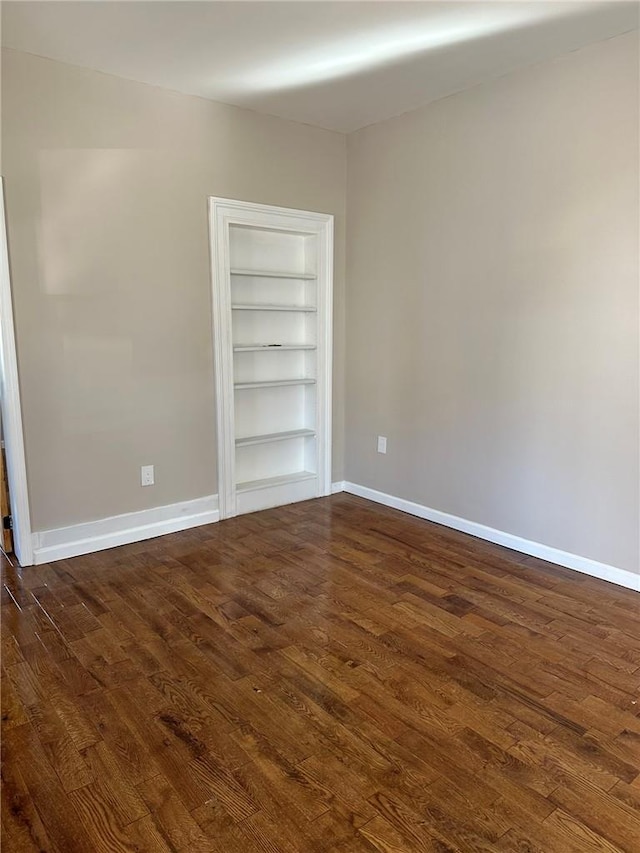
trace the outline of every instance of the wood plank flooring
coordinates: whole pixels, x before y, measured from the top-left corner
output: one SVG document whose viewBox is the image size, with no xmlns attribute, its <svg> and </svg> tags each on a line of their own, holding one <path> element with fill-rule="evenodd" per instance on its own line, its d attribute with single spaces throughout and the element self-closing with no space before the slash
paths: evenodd
<svg viewBox="0 0 640 853">
<path fill-rule="evenodd" d="M 518 851 L 522 853 L 640 852 L 640 598 L 637 594 L 480 541 L 348 495 L 334 495 L 76 559 L 20 570 L 4 562 L 2 599 L 3 849 L 12 853 L 147 851 L 154 853 L 343 853 L 347 851 Z"/>
</svg>

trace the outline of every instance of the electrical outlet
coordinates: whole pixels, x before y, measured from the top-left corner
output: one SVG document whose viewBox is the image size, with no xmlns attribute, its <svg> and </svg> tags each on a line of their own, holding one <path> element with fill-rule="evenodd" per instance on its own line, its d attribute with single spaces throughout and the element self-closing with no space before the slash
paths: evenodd
<svg viewBox="0 0 640 853">
<path fill-rule="evenodd" d="M 387 450 L 387 437 L 383 436 L 377 436 L 377 452 L 382 454 L 386 454 Z"/>
<path fill-rule="evenodd" d="M 141 486 L 149 486 L 154 485 L 154 465 L 147 465 L 145 466 L 141 466 Z"/>
</svg>

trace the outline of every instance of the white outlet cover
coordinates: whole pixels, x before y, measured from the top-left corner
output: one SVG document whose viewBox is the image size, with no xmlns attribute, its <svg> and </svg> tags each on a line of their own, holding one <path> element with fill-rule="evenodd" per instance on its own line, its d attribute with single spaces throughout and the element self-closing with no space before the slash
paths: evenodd
<svg viewBox="0 0 640 853">
<path fill-rule="evenodd" d="M 386 454 L 387 450 L 387 437 L 383 436 L 378 436 L 377 443 L 377 449 L 378 453 Z"/>
<path fill-rule="evenodd" d="M 149 486 L 154 485 L 154 465 L 148 465 L 146 466 L 141 466 L 141 486 Z"/>
</svg>

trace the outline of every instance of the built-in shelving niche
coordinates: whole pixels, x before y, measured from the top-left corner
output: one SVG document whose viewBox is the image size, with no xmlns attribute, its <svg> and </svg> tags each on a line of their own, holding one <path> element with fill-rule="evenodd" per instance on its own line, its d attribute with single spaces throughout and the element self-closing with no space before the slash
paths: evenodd
<svg viewBox="0 0 640 853">
<path fill-rule="evenodd" d="M 328 215 L 211 198 L 210 215 L 218 437 L 218 474 L 221 518 L 330 493 L 331 335 L 333 218 Z"/>
</svg>

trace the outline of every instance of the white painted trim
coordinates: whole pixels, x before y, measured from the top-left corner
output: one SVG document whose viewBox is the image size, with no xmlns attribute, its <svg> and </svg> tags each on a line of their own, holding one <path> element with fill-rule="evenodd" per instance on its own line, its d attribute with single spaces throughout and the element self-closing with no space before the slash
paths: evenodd
<svg viewBox="0 0 640 853">
<path fill-rule="evenodd" d="M 39 564 L 95 552 L 215 522 L 220 519 L 217 494 L 166 506 L 115 516 L 62 528 L 33 533 L 33 547 L 34 563 Z M 337 481 L 331 484 L 331 493 L 347 492 L 517 551 L 640 592 L 640 575 L 529 540 L 366 487 L 346 481 Z"/>
<path fill-rule="evenodd" d="M 235 449 L 233 363 L 231 324 L 224 319 L 231 316 L 229 237 L 229 224 L 226 213 L 227 207 L 223 200 L 209 197 L 210 254 L 212 294 L 212 319 L 216 400 L 217 451 L 219 502 L 220 517 L 225 519 L 236 515 L 235 474 Z"/>
<path fill-rule="evenodd" d="M 257 487 L 253 489 L 237 492 L 237 508 L 238 514 L 250 513 L 298 502 L 318 498 L 317 476 L 312 478 L 295 482 L 267 487 Z"/>
<path fill-rule="evenodd" d="M 366 487 L 345 481 L 343 485 L 345 492 L 379 503 L 511 549 L 636 591 L 640 591 L 640 574 L 598 562 L 594 560 L 526 539 L 474 522 Z"/>
<path fill-rule="evenodd" d="M 21 407 L 16 350 L 5 214 L 3 178 L 0 178 L 0 265 L 0 398 L 4 436 L 13 530 L 14 551 L 21 566 L 33 565 L 32 540 Z"/>
<path fill-rule="evenodd" d="M 218 495 L 211 495 L 193 500 L 110 517 L 66 527 L 37 532 L 33 534 L 33 550 L 35 565 L 73 557 L 140 541 L 219 521 Z"/>
<path fill-rule="evenodd" d="M 332 437 L 332 379 L 333 357 L 333 263 L 334 241 L 334 216 L 315 214 L 317 222 L 319 247 L 318 259 L 317 328 L 317 366 L 316 393 L 318 441 L 318 461 L 319 495 L 324 496 L 331 494 Z"/>
<path fill-rule="evenodd" d="M 216 394 L 219 500 L 221 519 L 235 516 L 240 507 L 236 490 L 233 364 L 233 346 L 231 328 L 231 297 L 229 231 L 230 225 L 241 225 L 304 233 L 318 237 L 316 375 L 317 495 L 331 494 L 332 393 L 333 244 L 334 215 L 215 197 L 209 197 L 210 254 L 212 295 L 214 366 Z"/>
</svg>

